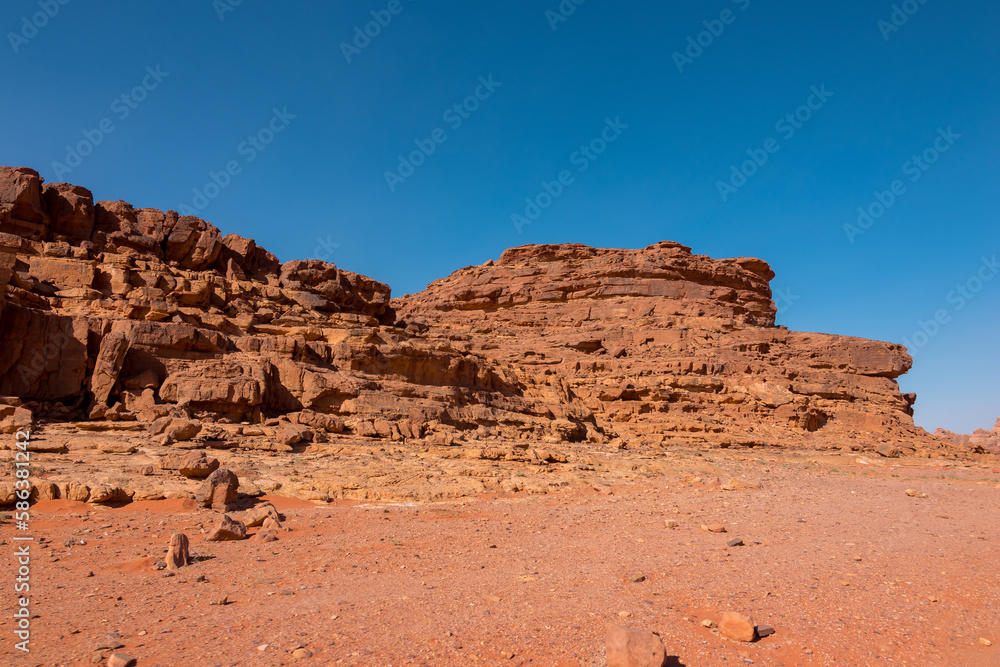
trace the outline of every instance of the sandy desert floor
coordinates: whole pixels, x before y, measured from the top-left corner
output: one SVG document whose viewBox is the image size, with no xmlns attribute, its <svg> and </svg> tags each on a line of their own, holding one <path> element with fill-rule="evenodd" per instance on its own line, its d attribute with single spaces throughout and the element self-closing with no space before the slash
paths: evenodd
<svg viewBox="0 0 1000 667">
<path fill-rule="evenodd" d="M 574 488 L 548 494 L 513 493 L 428 503 L 313 503 L 293 498 L 267 497 L 286 518 L 277 541 L 206 542 L 203 537 L 218 515 L 181 499 L 148 501 L 112 508 L 55 500 L 33 506 L 31 653 L 14 650 L 14 526 L 4 518 L 0 558 L 6 588 L 0 622 L 0 663 L 15 665 L 105 665 L 111 653 L 126 652 L 140 665 L 525 665 L 604 666 L 604 632 L 608 623 L 660 633 L 673 666 L 939 665 L 1000 666 L 1000 468 L 996 462 L 889 459 L 853 454 L 720 450 L 673 453 L 682 474 L 651 474 L 627 485 Z M 775 628 L 775 634 L 752 644 L 733 643 L 700 623 L 737 610 Z M 189 534 L 195 563 L 168 576 L 156 567 L 174 531 Z M 740 481 L 739 490 L 723 490 L 716 479 Z M 722 523 L 727 533 L 708 533 L 701 526 Z"/>
</svg>

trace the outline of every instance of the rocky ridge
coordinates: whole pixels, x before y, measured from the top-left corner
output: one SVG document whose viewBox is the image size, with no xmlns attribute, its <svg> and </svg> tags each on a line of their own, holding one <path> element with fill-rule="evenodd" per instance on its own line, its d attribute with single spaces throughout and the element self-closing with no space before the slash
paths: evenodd
<svg viewBox="0 0 1000 667">
<path fill-rule="evenodd" d="M 393 300 L 387 285 L 318 260 L 282 262 L 252 240 L 222 232 L 201 219 L 115 201 L 94 201 L 88 189 L 68 184 L 47 184 L 31 169 L 2 167 L 0 179 L 0 431 L 10 433 L 35 424 L 32 448 L 50 457 L 36 494 L 95 502 L 194 495 L 176 469 L 155 465 L 179 448 L 223 450 L 251 492 L 284 491 L 317 500 L 347 497 L 437 497 L 526 488 L 523 467 L 551 472 L 549 484 L 594 483 L 604 474 L 622 478 L 668 464 L 662 454 L 676 445 L 736 447 L 761 445 L 869 449 L 890 443 L 899 454 L 949 455 L 949 444 L 912 425 L 913 396 L 901 394 L 895 381 L 912 363 L 901 345 L 846 337 L 792 332 L 776 326 L 769 265 L 758 258 L 710 259 L 669 241 L 640 250 L 597 249 L 573 244 L 512 248 L 496 261 L 458 271 L 417 294 Z M 294 459 L 270 458 L 281 451 L 308 456 L 313 469 L 304 474 Z M 423 458 L 454 463 L 428 466 Z"/>
<path fill-rule="evenodd" d="M 597 249 L 579 245 L 527 246 L 506 251 L 497 261 L 466 268 L 428 286 L 423 292 L 392 301 L 401 318 L 418 317 L 437 328 L 468 339 L 473 351 L 495 361 L 532 368 L 567 385 L 567 393 L 583 402 L 603 429 L 631 441 L 659 444 L 709 442 L 723 446 L 800 444 L 868 448 L 890 441 L 912 452 L 936 445 L 926 432 L 912 425 L 914 394 L 902 394 L 895 379 L 909 370 L 913 362 L 902 345 L 835 335 L 793 332 L 775 325 L 775 309 L 768 282 L 775 276 L 766 262 L 754 258 L 716 259 L 692 254 L 689 247 L 666 241 L 640 250 Z"/>
</svg>

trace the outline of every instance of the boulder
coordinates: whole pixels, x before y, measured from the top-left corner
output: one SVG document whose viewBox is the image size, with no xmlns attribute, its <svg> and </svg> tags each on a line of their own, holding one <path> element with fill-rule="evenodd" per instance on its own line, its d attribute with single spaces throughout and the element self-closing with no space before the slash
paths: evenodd
<svg viewBox="0 0 1000 667">
<path fill-rule="evenodd" d="M 183 268 L 197 271 L 204 270 L 217 261 L 222 248 L 222 239 L 220 231 L 215 227 L 198 218 L 191 216 L 180 216 L 167 237 L 165 244 L 165 259 Z"/>
<path fill-rule="evenodd" d="M 172 417 L 168 416 L 157 419 L 149 426 L 149 434 L 152 436 L 158 436 L 165 435 L 170 441 L 179 442 L 191 440 L 201 432 L 202 428 L 201 424 L 195 421 L 177 417 Z"/>
<path fill-rule="evenodd" d="M 65 183 L 50 183 L 43 186 L 42 193 L 51 221 L 50 229 L 53 234 L 67 237 L 75 241 L 89 240 L 95 224 L 95 211 L 92 193 L 85 188 Z"/>
<path fill-rule="evenodd" d="M 195 499 L 202 507 L 208 507 L 220 511 L 231 511 L 236 509 L 239 483 L 238 477 L 231 471 L 220 467 L 208 476 L 196 493 Z"/>
<path fill-rule="evenodd" d="M 46 236 L 49 220 L 42 200 L 41 179 L 36 170 L 25 168 L 0 167 L 0 232 L 14 234 L 33 239 L 40 239 Z"/>
<path fill-rule="evenodd" d="M 280 515 L 271 503 L 267 502 L 255 506 L 247 510 L 241 519 L 248 528 L 261 526 L 269 518 L 276 522 L 280 522 Z"/>
<path fill-rule="evenodd" d="M 167 454 L 159 459 L 159 468 L 166 470 L 175 470 L 185 477 L 199 479 L 208 477 L 220 467 L 218 459 L 208 457 L 203 453 L 197 452 L 185 453 L 176 453 Z"/>
<path fill-rule="evenodd" d="M 606 651 L 607 667 L 663 667 L 666 662 L 666 653 L 661 637 L 648 631 L 624 629 L 614 624 L 608 624 L 606 628 Z"/>
<path fill-rule="evenodd" d="M 247 535 L 245 525 L 238 521 L 233 519 L 227 515 L 223 515 L 218 521 L 206 537 L 206 541 L 233 541 L 246 539 Z"/>
<path fill-rule="evenodd" d="M 719 630 L 722 635 L 733 640 L 743 642 L 752 642 L 757 638 L 755 621 L 751 617 L 735 612 L 725 612 L 719 624 Z"/>
</svg>

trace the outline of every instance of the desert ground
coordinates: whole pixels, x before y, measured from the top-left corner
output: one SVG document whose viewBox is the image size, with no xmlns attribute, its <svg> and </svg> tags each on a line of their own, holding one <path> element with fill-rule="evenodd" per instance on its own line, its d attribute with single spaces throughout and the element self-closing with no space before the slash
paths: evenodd
<svg viewBox="0 0 1000 667">
<path fill-rule="evenodd" d="M 13 650 L 13 597 L 4 598 L 1 659 L 11 665 L 104 665 L 114 654 L 125 654 L 138 665 L 525 665 L 605 666 L 604 638 L 607 624 L 658 633 L 673 666 L 764 665 L 791 667 L 814 665 L 1000 665 L 1000 571 L 996 568 L 1000 521 L 1000 461 L 986 455 L 970 460 L 888 459 L 860 452 L 691 449 L 662 453 L 658 467 L 639 460 L 634 475 L 605 476 L 596 483 L 543 484 L 552 471 L 539 470 L 528 489 L 430 501 L 309 501 L 272 494 L 254 501 L 271 502 L 283 517 L 274 542 L 253 539 L 217 543 L 204 540 L 220 514 L 180 498 L 108 506 L 44 499 L 32 506 L 32 635 L 29 655 Z M 729 610 L 774 628 L 774 634 L 752 643 L 732 642 L 710 626 Z M 189 535 L 192 564 L 172 571 L 161 569 L 171 533 Z M 0 567 L 12 573 L 15 529 L 8 513 L 4 521 Z M 477 461 L 483 475 L 503 469 L 504 462 Z"/>
</svg>

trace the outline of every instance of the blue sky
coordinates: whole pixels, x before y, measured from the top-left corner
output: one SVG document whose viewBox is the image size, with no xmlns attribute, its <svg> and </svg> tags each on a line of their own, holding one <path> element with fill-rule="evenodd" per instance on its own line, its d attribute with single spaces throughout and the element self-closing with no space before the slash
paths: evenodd
<svg viewBox="0 0 1000 667">
<path fill-rule="evenodd" d="M 642 247 L 661 240 L 676 240 L 712 257 L 759 256 L 773 264 L 781 323 L 793 328 L 911 343 L 917 363 L 901 387 L 918 393 L 916 423 L 962 431 L 991 426 L 1000 413 L 999 278 L 990 260 L 1000 251 L 997 217 L 1000 206 L 1000 5 L 984 0 L 881 2 L 850 0 L 838 3 L 744 0 L 680 3 L 536 2 L 475 3 L 444 0 L 309 2 L 8 0 L 0 10 L 2 85 L 0 163 L 35 168 L 48 180 L 84 184 L 100 199 L 124 199 L 136 205 L 195 212 L 226 231 L 253 237 L 284 260 L 315 256 L 390 283 L 396 295 L 413 292 L 458 268 L 496 257 L 506 248 L 526 243 L 579 242 L 597 246 Z M 876 215 L 858 226 L 859 207 Z"/>
</svg>

